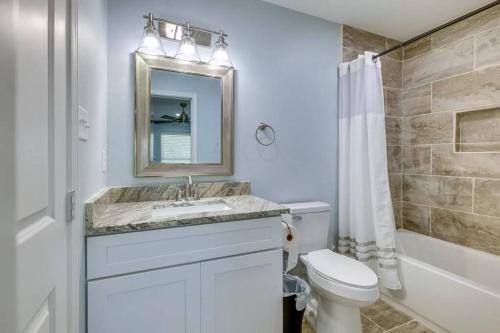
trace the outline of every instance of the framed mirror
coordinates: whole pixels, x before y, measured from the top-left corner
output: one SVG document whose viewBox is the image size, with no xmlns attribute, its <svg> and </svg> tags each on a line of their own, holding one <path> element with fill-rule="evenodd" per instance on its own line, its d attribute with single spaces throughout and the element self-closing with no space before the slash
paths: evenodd
<svg viewBox="0 0 500 333">
<path fill-rule="evenodd" d="M 136 99 L 135 122 L 135 173 L 137 177 L 174 177 L 194 175 L 233 175 L 233 68 L 214 67 L 203 63 L 188 63 L 172 58 L 151 56 L 135 53 L 136 81 L 135 95 Z"/>
</svg>

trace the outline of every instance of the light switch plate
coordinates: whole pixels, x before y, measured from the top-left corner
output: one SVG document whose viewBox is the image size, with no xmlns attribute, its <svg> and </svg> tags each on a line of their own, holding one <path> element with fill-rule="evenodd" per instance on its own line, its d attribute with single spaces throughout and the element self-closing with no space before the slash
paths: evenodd
<svg viewBox="0 0 500 333">
<path fill-rule="evenodd" d="M 79 106 L 78 109 L 78 136 L 79 140 L 83 141 L 87 141 L 89 136 L 89 128 L 90 128 L 89 124 L 88 111 L 83 108 L 83 107 Z"/>
</svg>

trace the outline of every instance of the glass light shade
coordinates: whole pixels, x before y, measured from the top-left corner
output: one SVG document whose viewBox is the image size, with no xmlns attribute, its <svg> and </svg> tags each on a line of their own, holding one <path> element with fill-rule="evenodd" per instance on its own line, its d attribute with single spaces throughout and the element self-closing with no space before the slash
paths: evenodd
<svg viewBox="0 0 500 333">
<path fill-rule="evenodd" d="M 221 35 L 215 45 L 209 64 L 213 65 L 218 66 L 232 67 L 232 63 L 230 59 L 229 53 L 227 45 L 224 40 L 223 36 Z"/>
<path fill-rule="evenodd" d="M 144 30 L 140 45 L 137 51 L 141 53 L 152 55 L 160 56 L 164 56 L 166 55 L 158 32 L 149 20 Z"/>
<path fill-rule="evenodd" d="M 188 29 L 188 32 L 184 34 L 179 44 L 175 58 L 186 61 L 195 62 L 200 62 L 201 60 L 197 48 L 195 38 L 191 37 Z"/>
</svg>

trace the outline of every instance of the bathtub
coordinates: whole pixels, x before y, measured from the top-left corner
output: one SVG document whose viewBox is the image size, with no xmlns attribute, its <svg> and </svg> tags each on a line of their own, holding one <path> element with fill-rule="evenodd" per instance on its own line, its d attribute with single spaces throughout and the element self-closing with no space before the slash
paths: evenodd
<svg viewBox="0 0 500 333">
<path fill-rule="evenodd" d="M 497 256 L 408 231 L 398 231 L 398 248 L 400 267 L 400 274 L 404 290 L 398 291 L 382 290 L 383 298 L 400 309 L 415 316 L 430 327 L 442 332 L 463 333 L 500 333 L 500 256 Z"/>
</svg>

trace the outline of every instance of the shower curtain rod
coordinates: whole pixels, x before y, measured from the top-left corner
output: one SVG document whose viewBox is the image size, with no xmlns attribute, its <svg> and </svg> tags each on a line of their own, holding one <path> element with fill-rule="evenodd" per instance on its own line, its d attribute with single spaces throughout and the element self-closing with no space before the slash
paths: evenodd
<svg viewBox="0 0 500 333">
<path fill-rule="evenodd" d="M 460 17 L 440 26 L 429 31 L 419 35 L 411 39 L 401 43 L 391 48 L 372 57 L 374 61 L 378 58 L 401 48 L 421 39 L 430 35 L 436 32 L 444 29 L 448 27 L 466 19 L 480 13 L 493 7 L 500 4 L 500 0 L 498 0 L 467 14 Z"/>
</svg>

